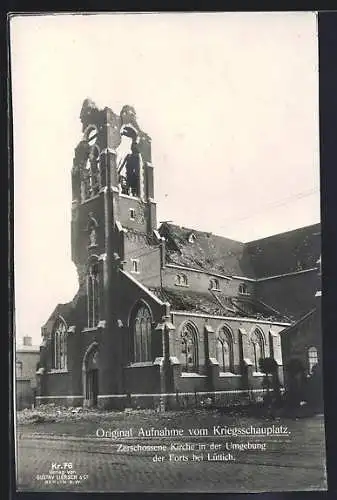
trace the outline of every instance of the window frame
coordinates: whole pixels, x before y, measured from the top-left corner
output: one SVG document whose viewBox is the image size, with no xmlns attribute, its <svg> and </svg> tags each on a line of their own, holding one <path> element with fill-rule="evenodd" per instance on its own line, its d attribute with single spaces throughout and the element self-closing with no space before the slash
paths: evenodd
<svg viewBox="0 0 337 500">
<path fill-rule="evenodd" d="M 318 364 L 319 359 L 318 356 L 318 351 L 316 347 L 314 346 L 310 346 L 307 350 L 307 354 L 308 370 L 309 374 L 312 374 L 313 367 Z M 315 362 L 313 363 L 312 361 L 314 358 Z"/>
<path fill-rule="evenodd" d="M 100 264 L 97 258 L 90 262 L 87 275 L 87 328 L 92 329 L 97 328 L 99 323 L 101 319 L 101 303 L 102 299 L 101 292 L 101 279 L 102 281 L 101 273 Z"/>
<path fill-rule="evenodd" d="M 247 284 L 243 282 L 244 283 L 240 283 L 239 286 L 238 291 L 240 295 L 242 295 L 246 296 L 250 295 L 250 293 L 248 289 Z"/>
<path fill-rule="evenodd" d="M 55 321 L 52 333 L 52 371 L 67 371 L 68 367 L 68 347 L 67 343 L 68 337 L 68 328 L 66 322 L 60 315 Z"/>
<path fill-rule="evenodd" d="M 136 219 L 136 212 L 135 208 L 129 208 L 129 217 L 131 221 L 135 221 Z"/>
<path fill-rule="evenodd" d="M 180 336 L 181 342 L 180 359 L 181 363 L 181 369 L 182 373 L 198 373 L 199 361 L 198 331 L 197 327 L 191 322 L 186 322 L 183 326 L 181 330 Z M 192 363 L 189 363 L 188 357 L 189 353 L 189 345 L 193 347 L 191 355 L 192 359 Z"/>
<path fill-rule="evenodd" d="M 135 274 L 140 274 L 140 260 L 138 259 L 131 259 L 132 268 L 131 272 Z"/>
<path fill-rule="evenodd" d="M 211 278 L 210 281 L 210 289 L 213 291 L 221 291 L 220 287 L 220 283 L 218 279 L 216 278 Z"/>
<path fill-rule="evenodd" d="M 81 170 L 81 201 L 82 203 L 97 196 L 102 186 L 102 175 L 100 157 L 100 150 L 97 144 L 93 144 L 90 148 L 84 163 Z"/>
<path fill-rule="evenodd" d="M 176 275 L 175 280 L 175 286 L 185 287 L 189 287 L 188 278 L 188 276 L 187 275 L 183 273 L 180 273 Z"/>
<path fill-rule="evenodd" d="M 133 343 L 133 348 L 132 363 L 145 363 L 153 361 L 152 350 L 152 331 L 153 323 L 151 310 L 145 303 L 141 303 L 135 312 L 132 323 Z"/>
<path fill-rule="evenodd" d="M 265 343 L 263 335 L 260 330 L 256 328 L 253 332 L 250 339 L 250 342 L 252 346 L 253 360 L 254 371 L 257 373 L 260 373 L 260 368 L 259 363 L 260 359 L 265 359 Z M 255 346 L 258 346 L 261 355 L 258 357 L 257 347 Z"/>
<path fill-rule="evenodd" d="M 220 373 L 234 373 L 234 344 L 232 336 L 230 331 L 228 327 L 224 326 L 219 330 L 216 340 L 216 358 L 219 363 L 219 369 Z M 228 363 L 225 360 L 225 351 L 224 349 L 226 343 L 228 347 Z M 222 363 L 218 360 L 218 345 L 220 345 L 221 351 Z M 227 370 L 227 363 L 229 368 Z"/>
</svg>

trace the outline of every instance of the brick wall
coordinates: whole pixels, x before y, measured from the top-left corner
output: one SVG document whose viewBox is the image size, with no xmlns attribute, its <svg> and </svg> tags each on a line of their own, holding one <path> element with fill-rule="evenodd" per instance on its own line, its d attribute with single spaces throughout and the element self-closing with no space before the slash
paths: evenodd
<svg viewBox="0 0 337 500">
<path fill-rule="evenodd" d="M 128 272 L 134 275 L 135 278 L 147 287 L 152 286 L 160 286 L 160 275 L 161 271 L 160 264 L 160 248 L 157 246 L 149 244 L 145 235 L 134 233 L 129 233 L 125 239 L 125 262 L 124 269 Z M 133 270 L 132 259 L 139 259 L 139 272 L 134 274 Z"/>
<path fill-rule="evenodd" d="M 130 228 L 145 233 L 147 230 L 147 223 L 148 209 L 146 205 L 139 199 L 134 197 L 124 195 L 120 195 L 119 200 L 119 219 L 123 227 Z M 134 209 L 134 221 L 130 216 L 130 209 Z"/>
<path fill-rule="evenodd" d="M 210 280 L 215 277 L 219 282 L 220 291 L 229 296 L 234 297 L 239 295 L 239 285 L 245 281 L 235 278 L 229 279 L 223 278 L 204 272 L 189 270 L 166 266 L 163 270 L 163 286 L 169 288 L 181 290 L 185 288 L 176 285 L 176 279 L 178 274 L 185 274 L 188 279 L 188 287 L 185 289 L 196 292 L 202 292 L 207 293 L 210 286 Z M 254 282 L 245 282 L 249 293 L 254 294 Z"/>
</svg>

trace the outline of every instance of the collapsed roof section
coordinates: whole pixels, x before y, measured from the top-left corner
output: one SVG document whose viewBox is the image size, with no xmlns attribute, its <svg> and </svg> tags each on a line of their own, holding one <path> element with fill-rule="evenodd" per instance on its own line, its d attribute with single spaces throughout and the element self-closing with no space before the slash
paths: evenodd
<svg viewBox="0 0 337 500">
<path fill-rule="evenodd" d="M 211 272 L 215 272 L 228 276 L 236 276 L 259 279 L 316 268 L 321 252 L 320 224 L 316 224 L 275 235 L 255 241 L 244 243 L 213 234 L 179 226 L 165 222 L 159 229 L 160 234 L 166 239 L 167 250 L 166 254 L 167 262 Z"/>
</svg>

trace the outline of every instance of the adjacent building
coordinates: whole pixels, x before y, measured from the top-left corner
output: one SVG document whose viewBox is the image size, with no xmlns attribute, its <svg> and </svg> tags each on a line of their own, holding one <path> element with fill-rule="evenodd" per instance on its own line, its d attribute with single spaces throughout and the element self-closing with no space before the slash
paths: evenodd
<svg viewBox="0 0 337 500">
<path fill-rule="evenodd" d="M 35 399 L 37 384 L 36 370 L 37 372 L 40 356 L 40 347 L 36 345 L 32 345 L 32 338 L 28 336 L 24 336 L 22 344 L 17 345 L 15 359 L 15 374 L 16 408 L 19 410 L 32 407 L 35 403 Z"/>
</svg>

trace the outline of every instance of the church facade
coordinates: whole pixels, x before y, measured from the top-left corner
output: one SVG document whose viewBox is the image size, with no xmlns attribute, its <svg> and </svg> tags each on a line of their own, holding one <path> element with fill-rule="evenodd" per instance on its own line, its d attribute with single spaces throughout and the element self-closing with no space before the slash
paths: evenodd
<svg viewBox="0 0 337 500">
<path fill-rule="evenodd" d="M 158 228 L 154 195 L 154 169 L 151 156 L 151 139 L 138 125 L 135 109 L 125 105 L 119 115 L 108 108 L 100 109 L 90 100 L 84 100 L 80 116 L 83 138 L 75 149 L 72 171 L 72 208 L 71 237 L 72 259 L 78 271 L 79 289 L 72 302 L 57 305 L 42 329 L 38 402 L 77 406 L 97 406 L 103 408 L 122 408 L 128 406 L 174 406 L 178 394 L 192 396 L 196 393 L 213 395 L 234 393 L 240 397 L 263 389 L 264 374 L 260 372 L 260 358 L 272 357 L 277 361 L 281 383 L 284 375 L 281 339 L 282 333 L 313 308 L 317 279 L 317 263 L 320 253 L 320 229 L 319 224 L 245 244 L 209 233 L 165 223 Z"/>
</svg>

